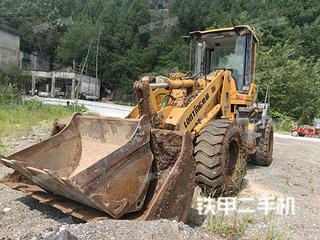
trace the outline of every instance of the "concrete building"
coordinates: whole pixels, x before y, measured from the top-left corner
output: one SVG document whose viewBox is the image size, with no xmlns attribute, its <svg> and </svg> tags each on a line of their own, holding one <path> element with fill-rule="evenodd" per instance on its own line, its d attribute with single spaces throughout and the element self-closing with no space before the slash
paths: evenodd
<svg viewBox="0 0 320 240">
<path fill-rule="evenodd" d="M 21 33 L 9 27 L 2 25 L 0 25 L 0 64 L 7 64 L 11 63 L 16 65 L 19 66 L 20 60 L 20 41 Z"/>
<path fill-rule="evenodd" d="M 31 71 L 32 77 L 31 95 L 37 95 L 45 97 L 49 97 L 75 98 L 77 94 L 84 94 L 87 98 L 92 100 L 96 100 L 100 98 L 100 91 L 101 85 L 99 79 L 93 77 L 81 75 L 73 72 L 57 71 L 52 71 L 48 72 L 44 71 Z"/>
<path fill-rule="evenodd" d="M 32 84 L 28 87 L 25 90 L 27 94 L 36 95 L 47 97 L 73 98 L 79 95 L 83 95 L 93 100 L 96 100 L 100 98 L 100 80 L 89 76 L 81 76 L 80 74 L 66 70 L 52 70 L 50 67 L 50 56 L 45 55 L 37 52 L 27 53 L 20 51 L 20 38 L 22 34 L 15 30 L 3 25 L 0 25 L 0 64 L 8 64 L 10 63 L 15 64 L 24 70 L 30 72 L 32 76 Z"/>
</svg>

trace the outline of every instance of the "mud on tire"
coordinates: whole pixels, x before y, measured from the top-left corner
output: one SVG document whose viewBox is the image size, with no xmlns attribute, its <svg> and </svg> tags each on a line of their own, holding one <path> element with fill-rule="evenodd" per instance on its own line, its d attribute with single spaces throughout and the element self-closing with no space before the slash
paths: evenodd
<svg viewBox="0 0 320 240">
<path fill-rule="evenodd" d="M 250 158 L 252 163 L 261 166 L 270 166 L 273 160 L 272 156 L 273 154 L 273 132 L 272 119 L 268 119 L 267 122 L 265 130 L 262 134 L 261 138 L 258 140 L 256 153 Z"/>
<path fill-rule="evenodd" d="M 203 190 L 209 188 L 211 193 L 215 196 L 222 196 L 220 195 L 228 196 L 236 194 L 240 190 L 240 186 L 243 178 L 246 173 L 246 168 L 245 143 L 242 129 L 237 125 L 226 120 L 214 120 L 207 123 L 207 124 L 201 131 L 196 140 L 194 153 L 196 161 L 196 181 Z"/>
</svg>

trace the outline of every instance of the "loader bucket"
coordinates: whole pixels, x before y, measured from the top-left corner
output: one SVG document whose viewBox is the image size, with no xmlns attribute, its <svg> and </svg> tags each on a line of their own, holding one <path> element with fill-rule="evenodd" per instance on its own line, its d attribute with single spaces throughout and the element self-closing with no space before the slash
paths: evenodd
<svg viewBox="0 0 320 240">
<path fill-rule="evenodd" d="M 0 162 L 7 166 L 16 170 L 14 174 L 5 178 L 4 183 L 13 188 L 24 192 L 42 203 L 52 205 L 65 213 L 87 221 L 108 218 L 119 218 L 147 220 L 165 218 L 184 220 L 190 206 L 194 185 L 194 161 L 192 157 L 192 138 L 190 133 L 159 130 L 152 130 L 148 118 L 134 119 L 122 119 L 102 117 L 91 117 L 75 114 L 69 124 L 58 134 L 46 140 L 1 160 Z M 72 201 L 66 201 L 66 197 Z"/>
</svg>

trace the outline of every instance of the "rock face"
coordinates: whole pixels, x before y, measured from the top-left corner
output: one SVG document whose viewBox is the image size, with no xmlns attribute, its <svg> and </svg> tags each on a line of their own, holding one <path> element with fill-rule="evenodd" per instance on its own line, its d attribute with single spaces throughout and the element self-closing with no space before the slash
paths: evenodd
<svg viewBox="0 0 320 240">
<path fill-rule="evenodd" d="M 154 10 L 159 9 L 168 9 L 169 7 L 169 0 L 150 0 L 150 4 L 149 5 L 150 9 Z"/>
</svg>

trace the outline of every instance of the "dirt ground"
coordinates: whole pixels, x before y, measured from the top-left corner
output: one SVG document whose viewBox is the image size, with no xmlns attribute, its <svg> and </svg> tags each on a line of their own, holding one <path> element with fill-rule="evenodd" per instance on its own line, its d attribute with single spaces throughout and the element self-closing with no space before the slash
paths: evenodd
<svg viewBox="0 0 320 240">
<path fill-rule="evenodd" d="M 240 195 L 251 196 L 266 196 L 271 195 L 277 197 L 291 197 L 295 199 L 295 215 L 288 214 L 288 216 L 276 215 L 273 219 L 273 223 L 276 229 L 282 238 L 293 239 L 320 239 L 320 145 L 320 140 L 287 137 L 287 136 L 276 135 L 274 149 L 274 163 L 268 168 L 263 167 L 249 166 L 246 178 L 248 182 L 246 188 L 242 191 Z M 267 226 L 258 221 L 248 228 L 248 232 L 260 231 L 264 232 Z"/>
<path fill-rule="evenodd" d="M 320 141 L 309 141 L 276 135 L 275 139 L 274 152 L 274 163 L 268 168 L 263 167 L 249 166 L 244 185 L 239 197 L 251 197 L 257 199 L 262 196 L 291 197 L 295 199 L 295 215 L 284 216 L 275 214 L 271 217 L 266 217 L 262 215 L 251 215 L 251 219 L 239 237 L 243 239 L 320 239 Z M 1 184 L 0 185 L 0 239 L 57 239 L 58 235 L 65 237 L 60 239 L 174 239 L 221 239 L 221 235 L 215 234 L 208 230 L 205 223 L 199 224 L 195 227 L 192 223 L 188 225 L 164 220 L 151 222 L 117 221 L 110 221 L 86 224 L 67 216 L 48 206 L 40 205 L 34 200 Z M 13 143 L 7 148 L 8 153 L 24 148 L 44 138 L 47 130 L 26 137 L 8 138 L 4 140 Z M 0 179 L 12 170 L 0 165 Z M 231 239 L 236 238 L 227 235 L 226 238 Z"/>
</svg>

